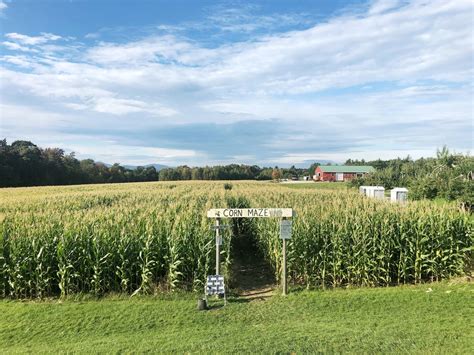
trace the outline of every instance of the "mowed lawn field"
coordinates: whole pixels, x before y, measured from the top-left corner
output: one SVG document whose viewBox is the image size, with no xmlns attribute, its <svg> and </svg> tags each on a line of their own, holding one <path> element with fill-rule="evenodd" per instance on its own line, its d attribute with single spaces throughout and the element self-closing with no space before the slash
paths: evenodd
<svg viewBox="0 0 474 355">
<path fill-rule="evenodd" d="M 196 294 L 168 294 L 156 296 L 123 297 L 106 297 L 99 300 L 33 301 L 0 301 L 0 353 L 32 352 L 39 353 L 76 352 L 80 353 L 123 352 L 210 353 L 269 353 L 280 352 L 313 353 L 317 352 L 334 353 L 448 353 L 469 354 L 474 350 L 474 284 L 463 279 L 423 285 L 378 288 L 338 289 L 322 291 L 295 291 L 285 297 L 277 295 L 263 300 L 230 299 L 226 307 L 203 311 L 196 310 Z"/>
</svg>

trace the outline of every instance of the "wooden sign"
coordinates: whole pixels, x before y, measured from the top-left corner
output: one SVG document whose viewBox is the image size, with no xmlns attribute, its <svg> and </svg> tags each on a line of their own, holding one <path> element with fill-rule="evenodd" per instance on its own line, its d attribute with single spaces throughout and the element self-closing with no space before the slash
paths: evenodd
<svg viewBox="0 0 474 355">
<path fill-rule="evenodd" d="M 293 210 L 290 208 L 246 208 L 242 209 L 234 208 L 229 208 L 227 209 L 212 209 L 207 212 L 207 217 L 212 218 L 277 218 L 288 218 L 293 216 Z"/>
</svg>

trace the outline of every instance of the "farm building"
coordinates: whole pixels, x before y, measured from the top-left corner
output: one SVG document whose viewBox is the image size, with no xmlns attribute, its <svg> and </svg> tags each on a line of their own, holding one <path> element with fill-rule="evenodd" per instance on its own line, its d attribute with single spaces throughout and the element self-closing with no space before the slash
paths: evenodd
<svg viewBox="0 0 474 355">
<path fill-rule="evenodd" d="M 371 166 L 355 166 L 333 165 L 329 165 L 325 166 L 318 166 L 315 170 L 315 175 L 313 176 L 313 180 L 318 181 L 348 181 L 356 177 L 360 177 L 368 173 L 374 172 L 376 170 Z"/>
</svg>

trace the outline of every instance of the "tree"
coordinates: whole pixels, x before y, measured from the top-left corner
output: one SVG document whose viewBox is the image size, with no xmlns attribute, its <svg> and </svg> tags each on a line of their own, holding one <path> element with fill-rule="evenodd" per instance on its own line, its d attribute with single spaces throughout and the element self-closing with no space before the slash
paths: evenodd
<svg viewBox="0 0 474 355">
<path fill-rule="evenodd" d="M 180 170 L 181 175 L 181 179 L 184 180 L 191 180 L 192 176 L 192 174 L 191 170 L 188 166 L 184 165 L 186 166 L 182 166 Z"/>
<path fill-rule="evenodd" d="M 143 175 L 144 179 L 143 181 L 157 181 L 158 179 L 158 175 L 155 167 L 153 166 L 150 166 L 146 167 Z"/>
<path fill-rule="evenodd" d="M 194 167 L 192 170 L 192 180 L 202 180 L 203 178 L 203 169 L 199 167 Z"/>
<path fill-rule="evenodd" d="M 271 168 L 263 168 L 259 173 L 256 178 L 258 180 L 271 180 L 272 178 L 273 169 Z"/>
<path fill-rule="evenodd" d="M 311 164 L 309 168 L 308 169 L 308 173 L 311 178 L 314 174 L 315 176 L 315 171 L 318 166 L 320 166 L 320 163 L 316 162 L 312 164 Z"/>
<path fill-rule="evenodd" d="M 277 168 L 279 167 L 275 167 L 272 172 L 272 179 L 278 181 L 281 179 L 281 173 L 280 169 Z"/>
</svg>

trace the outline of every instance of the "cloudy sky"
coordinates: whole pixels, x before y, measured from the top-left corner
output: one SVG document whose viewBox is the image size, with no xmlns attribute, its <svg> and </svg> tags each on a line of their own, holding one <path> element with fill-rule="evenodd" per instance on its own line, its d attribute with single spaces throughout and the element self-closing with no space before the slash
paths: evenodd
<svg viewBox="0 0 474 355">
<path fill-rule="evenodd" d="M 204 1 L 40 0 L 34 1 L 0 0 L 0 138 L 30 140 L 43 147 L 54 146 L 75 152 L 78 157 L 136 165 L 150 163 L 201 165 L 208 164 L 244 163 L 266 165 L 306 164 L 321 159 L 343 161 L 348 158 L 387 158 L 410 155 L 414 157 L 431 156 L 444 144 L 459 152 L 473 151 L 473 10 L 472 0 L 408 1 L 387 0 L 373 1 Z"/>
</svg>

